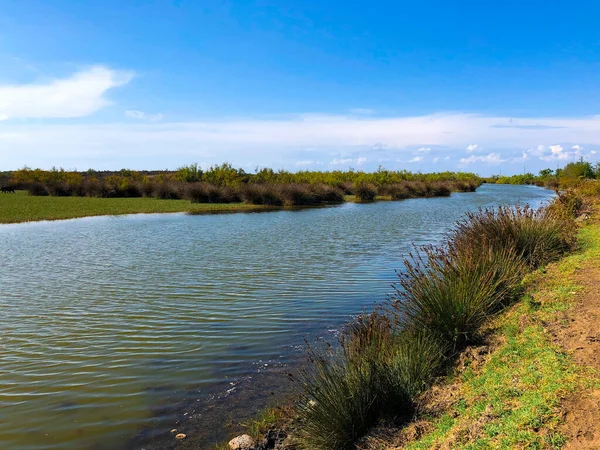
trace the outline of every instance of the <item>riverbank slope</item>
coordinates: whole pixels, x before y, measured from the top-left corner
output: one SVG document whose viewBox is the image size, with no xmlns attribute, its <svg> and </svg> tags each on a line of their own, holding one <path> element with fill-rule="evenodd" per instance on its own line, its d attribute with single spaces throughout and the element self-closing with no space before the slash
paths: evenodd
<svg viewBox="0 0 600 450">
<path fill-rule="evenodd" d="M 593 214 L 585 213 L 578 218 L 578 246 L 574 252 L 527 275 L 523 281 L 525 291 L 520 300 L 485 325 L 478 338 L 454 359 L 447 375 L 441 378 L 429 389 L 415 399 L 412 418 L 387 418 L 355 445 L 359 450 L 529 448 L 544 449 L 567 448 L 600 448 L 600 337 L 597 326 L 600 315 L 600 221 L 597 215 L 598 201 L 588 196 L 586 200 Z M 271 428 L 290 430 L 292 435 L 304 425 L 293 418 L 283 420 L 284 425 L 277 425 L 277 419 L 267 425 Z M 256 437 L 258 420 L 249 431 Z"/>
<path fill-rule="evenodd" d="M 459 358 L 454 371 L 420 398 L 415 419 L 406 427 L 380 426 L 359 444 L 361 450 L 422 449 L 438 449 L 537 448 L 600 449 L 600 335 L 597 328 L 600 315 L 600 221 L 596 213 L 579 231 L 579 248 L 577 252 L 526 277 L 527 292 L 522 300 L 487 326 L 483 341 L 466 349 Z"/>
</svg>

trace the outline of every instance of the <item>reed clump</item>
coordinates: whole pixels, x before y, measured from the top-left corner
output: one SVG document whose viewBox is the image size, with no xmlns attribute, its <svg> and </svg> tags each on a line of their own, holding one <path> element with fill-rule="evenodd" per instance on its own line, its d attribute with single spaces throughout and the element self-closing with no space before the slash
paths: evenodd
<svg viewBox="0 0 600 450">
<path fill-rule="evenodd" d="M 465 246 L 469 245 L 478 246 L 487 246 L 498 251 L 504 248 L 512 248 L 526 264 L 533 268 L 543 265 L 556 259 L 571 249 L 574 243 L 573 225 L 571 219 L 574 215 L 574 210 L 569 211 L 559 198 L 550 205 L 536 210 L 527 206 L 512 208 L 505 206 L 501 206 L 497 208 L 480 210 L 476 213 L 469 213 L 465 220 L 458 223 L 451 239 L 454 245 Z"/>
<path fill-rule="evenodd" d="M 569 209 L 559 197 L 549 206 L 535 211 L 528 207 L 486 209 L 470 214 L 456 226 L 442 246 L 417 248 L 404 259 L 405 270 L 400 273 L 394 294 L 388 304 L 348 325 L 342 334 L 340 349 L 324 355 L 311 350 L 313 364 L 302 374 L 300 385 L 301 402 L 298 413 L 302 425 L 296 437 L 303 447 L 319 450 L 344 450 L 353 448 L 356 441 L 373 425 L 386 418 L 402 422 L 411 419 L 415 397 L 430 385 L 435 377 L 442 375 L 449 362 L 467 345 L 477 339 L 481 325 L 521 295 L 523 277 L 529 271 L 558 258 L 574 246 L 574 210 Z M 413 184 L 410 189 L 417 191 L 423 187 Z"/>
<path fill-rule="evenodd" d="M 373 202 L 377 194 L 377 190 L 376 186 L 370 183 L 361 182 L 354 185 L 354 194 L 357 201 L 362 202 Z"/>
</svg>

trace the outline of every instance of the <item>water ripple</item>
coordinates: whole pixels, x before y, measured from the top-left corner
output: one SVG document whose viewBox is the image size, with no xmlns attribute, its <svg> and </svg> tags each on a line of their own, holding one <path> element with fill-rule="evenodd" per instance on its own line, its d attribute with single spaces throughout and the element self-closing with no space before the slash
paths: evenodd
<svg viewBox="0 0 600 450">
<path fill-rule="evenodd" d="M 413 245 L 440 241 L 452 223 L 466 211 L 491 203 L 541 202 L 549 197 L 549 191 L 519 186 L 484 186 L 475 194 L 455 194 L 451 198 L 414 200 L 277 213 L 200 216 L 169 215 L 135 216 L 0 226 L 0 448 L 9 450 L 110 449 L 123 447 L 138 431 L 153 425 L 158 405 L 177 401 L 192 391 L 206 396 L 217 386 L 267 369 L 271 360 L 283 365 L 294 354 L 305 336 L 328 336 L 351 316 L 385 299 L 395 278 L 393 269 L 401 267 L 401 255 Z"/>
</svg>

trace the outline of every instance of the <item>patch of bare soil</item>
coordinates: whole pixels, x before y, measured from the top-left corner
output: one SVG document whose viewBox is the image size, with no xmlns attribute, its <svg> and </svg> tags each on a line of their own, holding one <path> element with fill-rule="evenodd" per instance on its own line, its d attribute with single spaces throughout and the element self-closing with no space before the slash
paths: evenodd
<svg viewBox="0 0 600 450">
<path fill-rule="evenodd" d="M 573 358 L 580 366 L 600 370 L 600 267 L 591 264 L 577 272 L 577 281 L 583 288 L 575 298 L 576 304 L 565 313 L 564 320 L 552 330 L 556 340 Z M 565 449 L 600 449 L 600 389 L 590 389 L 571 394 L 563 402 L 564 423 L 561 430 L 568 440 Z"/>
</svg>

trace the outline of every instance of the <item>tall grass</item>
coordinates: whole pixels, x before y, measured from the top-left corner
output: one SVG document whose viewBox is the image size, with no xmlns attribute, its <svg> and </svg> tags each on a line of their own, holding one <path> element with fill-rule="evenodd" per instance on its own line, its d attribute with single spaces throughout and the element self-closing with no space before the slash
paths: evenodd
<svg viewBox="0 0 600 450">
<path fill-rule="evenodd" d="M 469 213 L 465 219 L 457 224 L 453 234 L 450 239 L 454 246 L 487 246 L 495 250 L 506 248 L 512 248 L 529 266 L 534 268 L 556 259 L 571 249 L 574 244 L 573 224 L 569 219 L 570 213 L 566 210 L 566 217 L 559 212 L 565 211 L 558 199 L 549 206 L 535 210 L 527 206 L 514 208 L 503 206 L 493 209 L 480 210 L 476 213 Z"/>
<path fill-rule="evenodd" d="M 301 378 L 301 400 L 298 412 L 302 425 L 297 437 L 304 448 L 323 450 L 344 450 L 354 448 L 354 443 L 382 418 L 410 419 L 415 397 L 426 389 L 454 356 L 466 345 L 475 340 L 483 323 L 516 298 L 521 292 L 521 280 L 527 271 L 558 258 L 574 245 L 574 230 L 573 211 L 563 204 L 567 200 L 558 198 L 551 206 L 534 211 L 528 207 L 486 209 L 470 214 L 454 228 L 443 246 L 418 248 L 404 260 L 405 270 L 400 274 L 390 305 L 347 326 L 342 335 L 340 350 L 330 356 L 313 354 L 314 362 Z M 415 193 L 424 187 L 412 182 L 410 188 Z"/>
<path fill-rule="evenodd" d="M 454 351 L 470 341 L 483 322 L 503 304 L 513 299 L 524 272 L 522 264 L 513 248 L 495 249 L 462 241 L 448 249 L 428 248 L 405 260 L 406 271 L 399 274 L 400 281 L 396 288 L 396 308 L 404 315 L 399 319 L 419 329 L 423 329 L 449 346 L 449 350 Z"/>
<path fill-rule="evenodd" d="M 359 182 L 354 187 L 354 194 L 357 200 L 361 202 L 373 202 L 377 194 L 377 190 L 375 185 L 369 183 L 363 182 Z"/>
<path fill-rule="evenodd" d="M 439 343 L 426 334 L 406 331 L 402 333 L 396 333 L 393 324 L 387 317 L 375 313 L 358 321 L 346 330 L 341 352 L 328 359 L 317 355 L 313 351 L 313 363 L 303 375 L 300 406 L 298 410 L 301 424 L 297 437 L 303 447 L 317 450 L 353 448 L 354 442 L 368 431 L 384 415 L 408 418 L 413 414 L 413 397 L 422 391 L 425 386 L 422 380 L 428 380 L 439 371 L 442 359 L 442 352 Z"/>
</svg>

